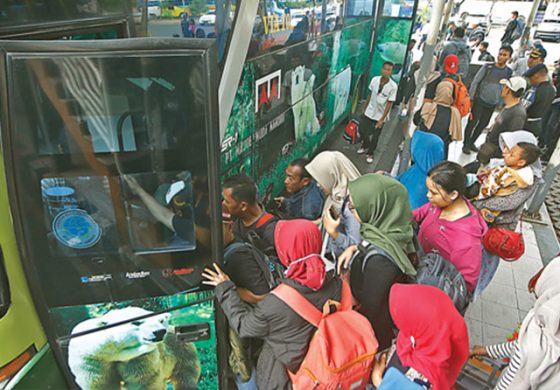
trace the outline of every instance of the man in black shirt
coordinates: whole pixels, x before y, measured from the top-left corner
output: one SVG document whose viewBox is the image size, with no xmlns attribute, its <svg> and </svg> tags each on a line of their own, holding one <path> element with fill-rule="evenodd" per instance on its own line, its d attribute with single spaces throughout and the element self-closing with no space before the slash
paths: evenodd
<svg viewBox="0 0 560 390">
<path fill-rule="evenodd" d="M 254 252 L 251 248 L 250 244 L 244 243 L 235 237 L 233 229 L 234 221 L 228 210 L 222 205 L 222 220 L 223 232 L 224 254 L 224 270 L 236 286 L 242 300 L 254 304 L 262 299 L 269 293 L 270 289 L 261 269 L 254 256 Z"/>
<path fill-rule="evenodd" d="M 244 301 L 253 305 L 265 298 L 271 290 L 255 257 L 255 252 L 251 245 L 237 240 L 234 235 L 233 228 L 233 219 L 227 208 L 222 204 L 222 218 L 224 253 L 224 261 L 223 268 L 225 272 L 236 286 L 240 298 Z M 231 328 L 229 332 L 230 352 L 229 365 L 235 376 L 235 381 L 239 388 L 256 388 L 255 381 L 255 364 L 253 357 L 260 348 L 256 340 L 240 338 Z"/>
<path fill-rule="evenodd" d="M 498 114 L 490 131 L 487 136 L 486 141 L 499 147 L 499 135 L 504 132 L 519 130 L 523 130 L 527 115 L 521 102 L 521 98 L 526 90 L 526 82 L 524 78 L 520 77 L 512 77 L 509 79 L 504 79 L 499 82 L 502 86 L 501 96 L 505 105 L 503 111 Z M 502 152 L 498 150 L 494 157 L 500 157 Z"/>
<path fill-rule="evenodd" d="M 254 244 L 258 249 L 264 252 L 268 255 L 275 255 L 274 234 L 275 227 L 278 219 L 272 215 L 264 211 L 262 207 L 257 201 L 257 187 L 253 180 L 244 174 L 239 174 L 230 177 L 224 180 L 223 199 L 223 204 L 235 219 L 233 226 L 233 231 L 237 239 L 246 242 Z"/>
<path fill-rule="evenodd" d="M 518 18 L 519 14 L 517 11 L 513 11 L 512 16 L 507 25 L 504 34 L 501 39 L 502 45 L 511 45 L 518 37 L 516 33 L 516 31 L 518 28 Z"/>
<path fill-rule="evenodd" d="M 478 61 L 490 62 L 494 62 L 495 58 L 488 52 L 489 43 L 485 41 L 480 43 L 478 47 L 479 49 L 480 54 L 478 58 Z"/>
<path fill-rule="evenodd" d="M 542 63 L 534 66 L 527 71 L 524 76 L 529 79 L 531 86 L 523 98 L 523 106 L 526 108 L 527 118 L 525 125 L 525 129 L 530 131 L 537 137 L 541 136 L 542 128 L 542 119 L 550 107 L 554 98 L 556 92 L 549 79 L 547 67 Z"/>
</svg>

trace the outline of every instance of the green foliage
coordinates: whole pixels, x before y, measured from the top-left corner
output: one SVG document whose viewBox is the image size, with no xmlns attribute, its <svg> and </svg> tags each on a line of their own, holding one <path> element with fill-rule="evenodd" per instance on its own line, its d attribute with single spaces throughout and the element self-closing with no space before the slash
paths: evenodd
<svg viewBox="0 0 560 390">
<path fill-rule="evenodd" d="M 191 11 L 193 16 L 199 16 L 206 12 L 207 8 L 207 0 L 192 0 L 191 7 Z"/>
</svg>

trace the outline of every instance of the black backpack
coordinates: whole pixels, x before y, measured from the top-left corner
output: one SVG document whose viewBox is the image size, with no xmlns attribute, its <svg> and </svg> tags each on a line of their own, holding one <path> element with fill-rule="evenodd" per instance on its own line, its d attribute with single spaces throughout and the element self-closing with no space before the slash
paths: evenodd
<svg viewBox="0 0 560 390">
<path fill-rule="evenodd" d="M 431 252 L 420 257 L 417 270 L 416 281 L 417 284 L 430 285 L 438 288 L 446 293 L 450 297 L 458 311 L 463 315 L 465 312 L 471 300 L 471 294 L 468 292 L 465 280 L 461 273 L 456 269 L 454 265 L 435 252 Z"/>
<path fill-rule="evenodd" d="M 236 241 L 227 246 L 224 252 L 224 263 L 226 263 L 229 256 L 236 251 L 242 248 L 247 248 L 252 254 L 254 259 L 261 270 L 266 280 L 269 289 L 271 290 L 278 286 L 283 275 L 283 269 L 282 265 L 270 259 L 267 255 L 250 243 L 238 242 Z"/>
</svg>

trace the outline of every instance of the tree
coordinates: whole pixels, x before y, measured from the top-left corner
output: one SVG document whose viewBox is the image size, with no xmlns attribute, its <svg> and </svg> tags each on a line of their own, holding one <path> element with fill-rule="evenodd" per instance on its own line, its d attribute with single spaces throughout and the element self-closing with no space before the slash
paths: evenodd
<svg viewBox="0 0 560 390">
<path fill-rule="evenodd" d="M 193 16 L 199 16 L 206 12 L 207 6 L 207 0 L 192 0 L 191 7 L 191 12 Z"/>
</svg>

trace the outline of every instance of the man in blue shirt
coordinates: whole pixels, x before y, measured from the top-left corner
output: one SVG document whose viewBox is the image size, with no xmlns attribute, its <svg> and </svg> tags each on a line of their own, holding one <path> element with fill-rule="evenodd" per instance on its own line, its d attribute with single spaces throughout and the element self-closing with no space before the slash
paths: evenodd
<svg viewBox="0 0 560 390">
<path fill-rule="evenodd" d="M 286 191 L 291 196 L 275 198 L 276 202 L 280 208 L 285 210 L 287 219 L 293 219 L 302 218 L 312 220 L 320 218 L 322 212 L 324 200 L 322 193 L 305 168 L 309 161 L 307 158 L 300 158 L 291 162 L 287 168 L 284 182 Z"/>
</svg>

